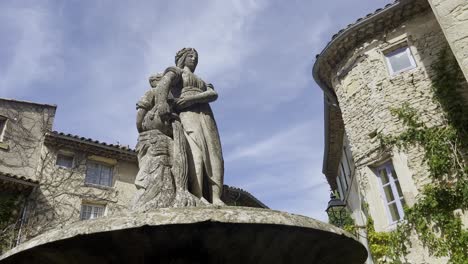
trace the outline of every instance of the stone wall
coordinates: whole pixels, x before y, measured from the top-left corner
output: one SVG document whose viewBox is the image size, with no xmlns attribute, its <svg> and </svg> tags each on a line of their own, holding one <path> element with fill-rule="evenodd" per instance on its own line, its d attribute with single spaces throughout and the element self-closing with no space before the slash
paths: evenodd
<svg viewBox="0 0 468 264">
<path fill-rule="evenodd" d="M 464 0 L 428 0 L 440 25 L 461 68 L 467 80 L 468 80 L 468 1 Z"/>
<path fill-rule="evenodd" d="M 44 146 L 41 157 L 40 163 L 37 169 L 37 179 L 39 182 L 39 186 L 30 197 L 31 203 L 28 209 L 29 218 L 24 239 L 26 240 L 50 229 L 60 227 L 80 220 L 81 203 L 91 204 L 106 205 L 105 215 L 114 215 L 122 212 L 128 209 L 129 204 L 136 190 L 134 180 L 138 170 L 138 165 L 134 163 L 107 159 L 109 163 L 113 165 L 113 181 L 112 186 L 106 186 L 92 185 L 85 183 L 86 165 L 89 159 L 95 159 L 99 158 L 78 150 L 64 149 L 58 149 L 52 146 Z M 72 168 L 67 168 L 56 166 L 57 153 L 60 151 L 66 151 L 74 154 L 74 164 Z"/>
<path fill-rule="evenodd" d="M 56 108 L 50 105 L 46 105 L 3 99 L 0 98 L 0 115 L 7 118 L 5 131 L 0 146 L 0 171 L 4 173 L 8 173 L 31 179 L 34 179 L 34 173 L 39 160 L 41 147 L 44 140 L 44 135 L 45 131 L 51 130 Z"/>
<path fill-rule="evenodd" d="M 401 107 L 404 103 L 408 103 L 413 107 L 424 112 L 424 120 L 435 125 L 441 123 L 442 117 L 438 105 L 432 101 L 431 80 L 433 73 L 431 67 L 437 59 L 437 54 L 446 47 L 447 43 L 436 21 L 431 13 L 427 13 L 412 20 L 398 28 L 387 33 L 379 35 L 360 46 L 345 60 L 333 80 L 333 85 L 338 98 L 347 134 L 351 144 L 354 159 L 357 164 L 366 163 L 369 158 L 378 148 L 378 141 L 375 137 L 371 140 L 371 135 L 376 132 L 388 133 L 398 133 L 402 129 L 396 117 L 392 116 L 389 109 Z M 393 76 L 389 75 L 382 51 L 406 38 L 418 66 L 413 69 Z"/>
<path fill-rule="evenodd" d="M 411 206 L 415 201 L 420 190 L 430 181 L 427 167 L 423 159 L 423 150 L 415 146 L 404 151 L 395 149 L 382 151 L 376 134 L 395 135 L 401 132 L 404 128 L 400 120 L 392 115 L 390 109 L 398 108 L 407 103 L 418 111 L 422 120 L 430 126 L 443 125 L 444 118 L 441 108 L 433 99 L 431 79 L 435 74 L 432 68 L 442 50 L 449 46 L 440 27 L 432 12 L 425 12 L 409 20 L 397 27 L 377 35 L 357 47 L 341 61 L 335 72 L 331 74 L 333 89 L 335 90 L 342 113 L 343 120 L 356 168 L 351 192 L 348 198 L 348 205 L 353 212 L 353 216 L 360 226 L 365 223 L 362 219 L 364 202 L 369 206 L 368 213 L 373 217 L 376 231 L 392 231 L 396 225 L 390 225 L 377 176 L 372 169 L 386 161 L 391 160 L 398 176 L 406 203 Z M 407 44 L 416 62 L 416 68 L 390 76 L 383 53 L 393 47 Z M 421 246 L 415 246 L 408 258 L 414 263 L 445 263 L 445 259 L 432 259 Z M 364 201 L 360 201 L 360 195 Z"/>
</svg>

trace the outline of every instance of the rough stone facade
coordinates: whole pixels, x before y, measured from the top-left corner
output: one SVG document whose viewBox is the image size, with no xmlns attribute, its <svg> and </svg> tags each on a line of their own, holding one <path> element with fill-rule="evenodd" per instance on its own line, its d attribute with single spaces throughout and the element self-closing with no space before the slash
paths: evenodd
<svg viewBox="0 0 468 264">
<path fill-rule="evenodd" d="M 384 161 L 393 155 L 389 153 L 379 153 L 379 140 L 372 134 L 381 133 L 388 135 L 395 135 L 402 131 L 403 127 L 398 119 L 391 113 L 391 109 L 400 107 L 406 103 L 418 110 L 425 122 L 432 125 L 440 125 L 443 121 L 443 117 L 440 107 L 432 100 L 433 96 L 431 89 L 433 73 L 431 68 L 441 50 L 447 47 L 447 43 L 439 26 L 432 13 L 428 12 L 415 18 L 386 34 L 378 36 L 356 48 L 355 52 L 342 62 L 346 66 L 341 68 L 333 79 L 333 86 L 336 92 L 341 110 L 346 133 L 349 139 L 354 161 L 358 168 L 366 168 Z M 417 67 L 408 71 L 392 76 L 389 75 L 382 51 L 403 40 L 407 42 L 416 61 Z M 406 154 L 410 156 L 408 167 L 412 173 L 412 177 L 418 189 L 427 184 L 427 171 L 422 160 L 423 153 L 418 149 L 412 149 Z M 411 206 L 416 195 L 411 185 L 402 185 L 403 192 L 407 194 L 407 201 Z M 357 173 L 362 178 L 358 181 L 367 189 L 366 184 L 371 176 L 361 169 L 357 169 Z M 376 230 L 382 230 L 386 228 L 385 221 L 375 218 Z M 374 210 L 373 205 L 369 204 L 370 210 Z"/>
<path fill-rule="evenodd" d="M 36 177 L 39 182 L 39 186 L 31 195 L 30 200 L 33 201 L 28 209 L 29 219 L 26 227 L 25 238 L 33 237 L 50 229 L 64 226 L 70 223 L 80 220 L 80 213 L 82 204 L 100 205 L 105 206 L 105 215 L 114 215 L 126 210 L 135 190 L 133 182 L 138 169 L 137 163 L 119 160 L 92 155 L 79 149 L 68 149 L 58 148 L 55 146 L 45 145 L 42 152 L 40 164 L 38 164 Z M 87 162 L 94 161 L 103 162 L 112 166 L 112 184 L 108 186 L 90 184 L 85 182 Z M 65 168 L 56 165 L 57 155 L 62 150 L 66 150 L 74 154 L 73 168 Z"/>
<path fill-rule="evenodd" d="M 0 171 L 4 173 L 9 173 L 30 179 L 34 179 L 34 173 L 40 158 L 41 149 L 44 138 L 45 132 L 52 129 L 52 125 L 55 115 L 56 106 L 52 105 L 39 104 L 15 100 L 4 99 L 0 98 L 0 116 L 6 118 L 6 125 L 3 137 L 0 141 Z"/>
<path fill-rule="evenodd" d="M 428 0 L 441 27 L 462 70 L 467 80 L 468 78 L 468 2 L 465 0 Z"/>
<path fill-rule="evenodd" d="M 399 108 L 406 104 L 417 110 L 423 122 L 432 127 L 444 124 L 444 115 L 441 108 L 433 98 L 432 81 L 435 73 L 433 68 L 441 51 L 446 50 L 451 57 L 450 47 L 462 68 L 468 59 L 466 44 L 467 29 L 464 17 L 468 14 L 466 1 L 431 1 L 436 17 L 426 2 L 416 0 L 412 1 L 398 1 L 358 21 L 336 35 L 319 56 L 314 66 L 314 77 L 326 94 L 325 129 L 331 135 L 327 135 L 323 170 L 333 190 L 337 189 L 336 178 L 339 174 L 339 166 L 343 147 L 349 147 L 352 153 L 353 170 L 350 177 L 349 189 L 342 198 L 351 212 L 361 238 L 365 244 L 367 216 L 373 217 L 375 231 L 391 231 L 396 227 L 389 218 L 380 181 L 376 174 L 375 168 L 390 160 L 397 175 L 406 204 L 410 206 L 415 203 L 419 193 L 426 184 L 430 182 L 428 169 L 423 159 L 423 150 L 415 146 L 404 150 L 392 149 L 382 151 L 377 134 L 398 135 L 404 128 L 401 121 L 391 113 L 391 108 Z M 414 68 L 395 74 L 390 73 L 385 55 L 401 47 L 408 47 L 415 62 Z M 413 236 L 414 247 L 408 257 L 409 263 L 446 263 L 446 259 L 432 258 Z M 468 103 L 468 83 L 461 92 Z M 340 136 L 349 139 L 341 141 L 335 139 Z M 394 20 L 388 23 L 385 20 Z"/>
</svg>

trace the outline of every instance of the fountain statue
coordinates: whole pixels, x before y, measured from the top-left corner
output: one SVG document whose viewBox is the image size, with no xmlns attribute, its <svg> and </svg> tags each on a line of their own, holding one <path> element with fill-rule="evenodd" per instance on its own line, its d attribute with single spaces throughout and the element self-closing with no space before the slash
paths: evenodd
<svg viewBox="0 0 468 264">
<path fill-rule="evenodd" d="M 153 75 L 149 78 L 151 88 L 138 100 L 136 124 L 139 134 L 136 149 L 139 169 L 135 179 L 136 190 L 129 210 L 91 220 L 75 222 L 65 227 L 51 230 L 20 245 L 0 256 L 0 264 L 30 263 L 35 264 L 58 264 L 165 263 L 170 264 L 209 263 L 282 263 L 363 264 L 367 257 L 367 250 L 354 236 L 334 226 L 307 217 L 261 208 L 226 206 L 221 199 L 224 173 L 224 167 L 220 139 L 215 120 L 209 103 L 215 101 L 218 95 L 212 84 L 206 83 L 194 73 L 198 62 L 198 52 L 192 48 L 184 48 L 175 55 L 175 66 L 168 67 L 164 72 Z"/>
<path fill-rule="evenodd" d="M 139 170 L 135 183 L 138 189 L 133 204 L 133 209 L 145 211 L 152 208 L 179 207 L 202 205 L 224 205 L 221 199 L 224 170 L 221 145 L 215 120 L 209 104 L 217 99 L 217 94 L 212 84 L 206 83 L 194 73 L 198 62 L 198 52 L 192 48 L 184 48 L 176 53 L 175 62 L 176 66 L 168 67 L 163 74 L 157 74 L 150 77 L 151 90 L 147 91 L 137 104 L 137 128 L 140 133 L 136 150 L 138 154 Z"/>
</svg>

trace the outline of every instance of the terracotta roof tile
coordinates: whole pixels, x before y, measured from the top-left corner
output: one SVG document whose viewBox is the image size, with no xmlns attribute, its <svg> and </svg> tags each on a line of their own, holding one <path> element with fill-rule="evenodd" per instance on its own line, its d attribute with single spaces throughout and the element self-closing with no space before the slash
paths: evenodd
<svg viewBox="0 0 468 264">
<path fill-rule="evenodd" d="M 9 173 L 1 172 L 0 173 L 0 178 L 10 178 L 14 180 L 20 181 L 31 184 L 32 185 L 37 185 L 39 182 L 36 180 L 34 180 L 24 176 L 21 176 Z"/>
<path fill-rule="evenodd" d="M 392 3 L 388 4 L 383 8 L 379 8 L 374 11 L 375 12 L 370 13 L 363 17 L 357 19 L 354 23 L 348 24 L 345 28 L 341 29 L 335 34 L 332 36 L 331 40 L 333 40 L 339 36 L 343 33 L 348 29 L 354 26 L 363 20 L 367 19 L 386 10 L 387 9 L 400 2 L 399 0 L 396 0 Z M 317 58 L 319 55 L 321 54 L 317 54 Z"/>
<path fill-rule="evenodd" d="M 268 208 L 267 206 L 260 201 L 254 196 L 248 192 L 240 188 L 227 185 L 223 185 L 223 187 L 233 192 L 237 192 L 242 194 L 248 197 L 257 203 L 264 208 Z"/>
<path fill-rule="evenodd" d="M 89 138 L 78 136 L 79 135 L 68 134 L 61 132 L 56 131 L 52 131 L 47 133 L 49 135 L 54 136 L 58 136 L 77 140 L 82 141 L 85 143 L 91 143 L 109 147 L 125 151 L 134 152 L 136 151 L 128 146 L 126 146 L 118 144 L 111 144 L 97 140 L 96 140 Z"/>
</svg>

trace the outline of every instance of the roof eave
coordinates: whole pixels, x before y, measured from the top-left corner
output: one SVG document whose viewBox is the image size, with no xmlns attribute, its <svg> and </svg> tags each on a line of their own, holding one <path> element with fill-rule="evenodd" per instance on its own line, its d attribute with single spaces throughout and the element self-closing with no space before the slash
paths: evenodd
<svg viewBox="0 0 468 264">
<path fill-rule="evenodd" d="M 17 183 L 28 186 L 34 187 L 38 186 L 39 182 L 35 180 L 33 180 L 23 176 L 14 175 L 14 174 L 0 172 L 0 180 L 4 180 Z"/>
<path fill-rule="evenodd" d="M 0 100 L 11 102 L 18 103 L 34 105 L 45 107 L 57 109 L 57 105 L 53 104 L 46 104 L 34 102 L 29 101 L 21 100 L 6 98 L 0 98 Z"/>
<path fill-rule="evenodd" d="M 88 146 L 96 150 L 102 150 L 109 154 L 114 152 L 117 156 L 112 158 L 133 162 L 137 162 L 137 155 L 135 151 L 131 149 L 123 149 L 115 146 L 111 146 L 100 142 L 98 143 L 94 142 L 90 139 L 86 139 L 76 138 L 75 137 L 52 132 L 46 132 L 46 143 L 50 144 L 56 142 L 72 142 L 78 144 L 77 146 Z"/>
</svg>

